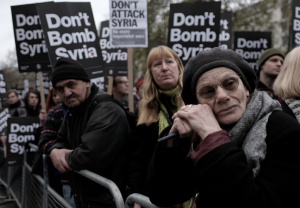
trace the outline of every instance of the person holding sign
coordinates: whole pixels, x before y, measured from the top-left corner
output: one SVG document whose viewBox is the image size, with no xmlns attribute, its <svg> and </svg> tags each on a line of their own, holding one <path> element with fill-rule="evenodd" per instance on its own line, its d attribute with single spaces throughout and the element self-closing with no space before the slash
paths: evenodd
<svg viewBox="0 0 300 208">
<path fill-rule="evenodd" d="M 234 208 L 267 207 L 279 208 L 294 207 L 299 207 L 300 165 L 299 161 L 300 149 L 300 125 L 296 120 L 282 111 L 279 101 L 273 99 L 265 92 L 256 90 L 257 80 L 256 74 L 249 64 L 239 54 L 229 49 L 221 49 L 217 47 L 207 51 L 202 51 L 188 61 L 184 71 L 182 97 L 186 105 L 173 115 L 174 122 L 168 133 L 176 133 L 176 136 L 158 143 L 149 167 L 148 187 L 150 201 L 159 206 L 169 206 L 183 202 L 195 194 L 198 196 L 195 201 L 198 208 L 219 208 L 230 207 Z"/>
<path fill-rule="evenodd" d="M 77 208 L 88 207 L 100 207 L 111 208 L 116 206 L 113 197 L 108 189 L 80 175 L 72 170 L 78 171 L 86 169 L 111 180 L 122 190 L 125 173 L 126 146 L 130 136 L 130 132 L 125 111 L 117 104 L 110 100 L 105 100 L 96 102 L 96 98 L 106 93 L 99 90 L 97 86 L 91 82 L 86 70 L 81 64 L 74 60 L 67 58 L 60 58 L 55 65 L 51 78 L 52 84 L 58 94 L 59 93 L 62 100 L 68 108 L 66 116 L 58 132 L 56 140 L 51 144 L 46 146 L 45 152 L 49 155 L 56 169 L 63 173 L 69 174 L 70 183 L 75 202 Z"/>
<path fill-rule="evenodd" d="M 11 117 L 26 117 L 27 115 L 25 106 L 24 102 L 20 99 L 19 94 L 16 89 L 12 89 L 6 92 L 7 99 L 7 106 L 4 107 L 8 109 L 9 115 Z M 7 137 L 7 128 L 4 128 L 2 132 L 1 133 L 0 139 L 2 144 L 4 148 L 4 156 L 6 159 L 6 155 L 7 151 L 6 149 Z"/>
</svg>

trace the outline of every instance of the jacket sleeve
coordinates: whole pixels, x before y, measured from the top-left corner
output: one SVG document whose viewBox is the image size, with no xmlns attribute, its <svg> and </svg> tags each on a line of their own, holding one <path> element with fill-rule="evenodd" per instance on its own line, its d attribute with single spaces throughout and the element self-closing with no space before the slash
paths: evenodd
<svg viewBox="0 0 300 208">
<path fill-rule="evenodd" d="M 48 141 L 50 142 L 44 144 L 44 152 L 48 155 L 50 155 L 51 151 L 55 148 L 61 149 L 68 148 L 66 149 L 70 148 L 67 146 L 67 140 L 64 138 L 67 138 L 67 131 L 64 129 L 68 129 L 65 127 L 68 119 L 64 119 L 60 127 L 57 127 L 58 131 L 56 136 L 54 135 L 52 135 L 54 139 L 54 137 L 56 138 L 52 141 Z"/>
<path fill-rule="evenodd" d="M 84 133 L 81 137 L 81 144 L 76 148 L 71 153 L 66 156 L 68 163 L 72 169 L 77 170 L 88 169 L 92 171 L 100 171 L 113 163 L 123 151 L 125 155 L 125 146 L 129 138 L 129 133 L 130 133 L 126 115 L 123 109 L 115 103 L 111 101 L 104 101 L 98 103 L 87 122 L 86 129 Z"/>
<path fill-rule="evenodd" d="M 182 203 L 186 201 L 192 197 L 195 193 L 195 182 L 194 184 L 195 176 L 194 174 L 195 172 L 193 163 L 194 162 L 187 157 L 191 144 L 190 142 L 186 141 L 180 141 L 180 144 L 174 147 L 170 148 L 165 147 L 162 143 L 157 143 L 157 145 L 152 159 L 149 166 L 148 179 L 148 185 L 149 197 L 152 203 L 159 206 L 170 206 Z"/>
<path fill-rule="evenodd" d="M 57 108 L 52 108 L 48 113 L 45 121 L 42 127 L 38 144 L 39 148 L 42 152 L 47 152 L 48 149 L 57 137 L 57 133 L 61 125 L 63 119 L 63 115 L 61 115 L 57 113 L 55 113 L 56 109 Z"/>
</svg>

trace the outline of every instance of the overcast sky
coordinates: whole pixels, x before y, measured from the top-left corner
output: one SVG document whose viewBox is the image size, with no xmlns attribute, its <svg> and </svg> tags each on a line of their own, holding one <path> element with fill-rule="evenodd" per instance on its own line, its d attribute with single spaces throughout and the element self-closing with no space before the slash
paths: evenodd
<svg viewBox="0 0 300 208">
<path fill-rule="evenodd" d="M 15 51 L 15 43 L 13 30 L 13 26 L 11 12 L 11 6 L 28 4 L 45 2 L 49 2 L 49 0 L 0 0 L 0 23 L 1 27 L 0 38 L 0 62 L 5 61 L 6 58 L 9 51 Z M 108 20 L 109 16 L 109 0 L 57 0 L 53 2 L 90 2 L 92 9 L 95 22 L 97 30 L 99 28 L 100 22 L 105 21 L 103 20 Z"/>
</svg>

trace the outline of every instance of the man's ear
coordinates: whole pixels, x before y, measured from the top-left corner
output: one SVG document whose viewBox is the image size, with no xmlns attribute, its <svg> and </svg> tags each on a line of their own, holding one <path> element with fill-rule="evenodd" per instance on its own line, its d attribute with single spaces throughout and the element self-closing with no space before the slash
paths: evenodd
<svg viewBox="0 0 300 208">
<path fill-rule="evenodd" d="M 91 82 L 87 82 L 87 83 L 86 87 L 89 88 L 91 84 Z"/>
</svg>

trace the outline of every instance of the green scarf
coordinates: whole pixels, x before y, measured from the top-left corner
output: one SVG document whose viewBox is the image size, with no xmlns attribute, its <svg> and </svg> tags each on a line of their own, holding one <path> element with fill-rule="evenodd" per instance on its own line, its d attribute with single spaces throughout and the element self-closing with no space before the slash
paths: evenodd
<svg viewBox="0 0 300 208">
<path fill-rule="evenodd" d="M 162 103 L 160 99 L 159 103 L 160 107 L 159 118 L 159 130 L 158 135 L 167 127 L 172 124 L 172 123 L 169 118 L 169 114 L 167 110 L 167 108 L 170 109 L 173 114 L 179 110 L 180 106 L 177 106 L 177 103 L 175 103 L 175 97 L 179 91 L 179 87 L 178 85 L 172 90 L 168 91 L 158 90 L 160 96 L 164 96 L 165 97 L 168 103 Z"/>
</svg>

